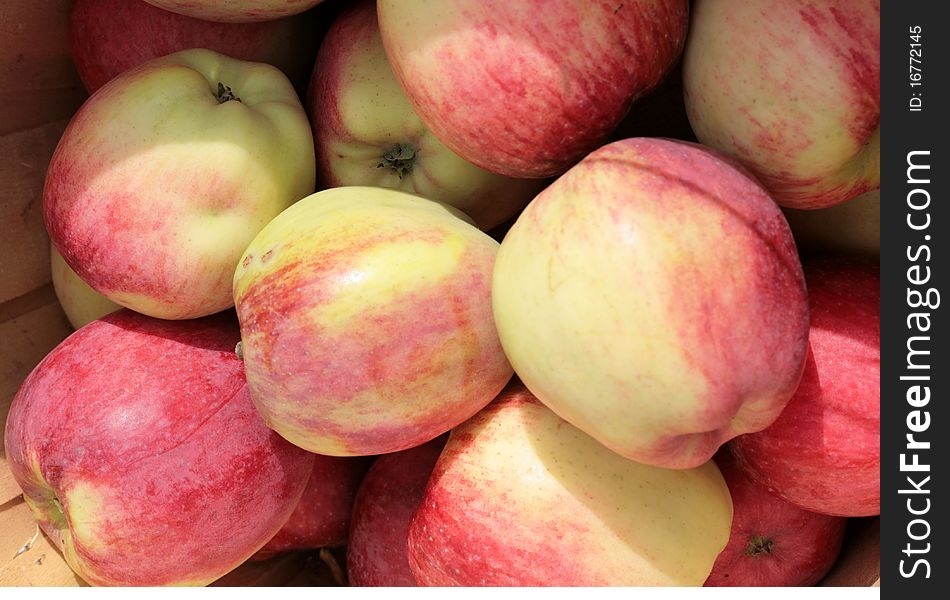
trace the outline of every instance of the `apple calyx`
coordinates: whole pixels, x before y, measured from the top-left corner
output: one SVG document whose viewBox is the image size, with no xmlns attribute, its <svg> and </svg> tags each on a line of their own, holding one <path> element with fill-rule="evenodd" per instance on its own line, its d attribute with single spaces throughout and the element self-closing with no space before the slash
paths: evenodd
<svg viewBox="0 0 950 600">
<path fill-rule="evenodd" d="M 761 554 L 770 554 L 772 550 L 773 542 L 771 538 L 764 536 L 753 535 L 750 539 L 749 543 L 746 547 L 744 553 L 750 556 L 757 556 Z"/>
<path fill-rule="evenodd" d="M 219 104 L 234 100 L 234 101 L 241 102 L 240 98 L 236 96 L 230 87 L 218 82 L 217 92 L 214 94 Z"/>
<path fill-rule="evenodd" d="M 404 175 L 411 172 L 413 168 L 417 151 L 414 147 L 403 143 L 398 143 L 385 153 L 380 161 L 377 165 L 377 168 L 388 168 L 394 171 L 401 180 Z"/>
</svg>

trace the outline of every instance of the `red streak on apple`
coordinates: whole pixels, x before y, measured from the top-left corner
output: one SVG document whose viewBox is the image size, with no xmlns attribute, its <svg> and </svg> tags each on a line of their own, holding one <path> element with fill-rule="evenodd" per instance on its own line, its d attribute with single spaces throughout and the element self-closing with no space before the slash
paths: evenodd
<svg viewBox="0 0 950 600">
<path fill-rule="evenodd" d="M 210 582 L 240 564 L 271 538 L 289 517 L 304 488 L 314 458 L 268 430 L 251 404 L 241 362 L 232 351 L 240 335 L 232 313 L 183 322 L 156 320 L 124 310 L 83 327 L 51 352 L 27 378 L 14 400 L 7 422 L 4 445 L 11 470 L 45 532 L 64 551 L 71 567 L 90 583 L 102 585 L 155 585 Z"/>
<path fill-rule="evenodd" d="M 811 323 L 809 352 L 802 381 L 794 396 L 777 420 L 765 430 L 736 438 L 730 444 L 740 465 L 757 481 L 788 501 L 811 511 L 840 516 L 872 516 L 880 513 L 880 287 L 879 266 L 874 262 L 855 259 L 830 259 L 805 264 L 805 272 L 811 307 Z"/>
</svg>

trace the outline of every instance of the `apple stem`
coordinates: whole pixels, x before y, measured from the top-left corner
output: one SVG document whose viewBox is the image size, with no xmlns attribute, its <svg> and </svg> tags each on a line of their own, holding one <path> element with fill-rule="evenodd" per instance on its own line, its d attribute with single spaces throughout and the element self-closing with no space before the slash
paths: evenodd
<svg viewBox="0 0 950 600">
<path fill-rule="evenodd" d="M 756 556 L 763 553 L 770 554 L 773 546 L 773 540 L 767 537 L 754 535 L 750 539 L 750 541 L 745 550 L 745 554 L 752 556 Z"/>
<path fill-rule="evenodd" d="M 243 361 L 244 358 L 243 353 L 243 346 L 242 341 L 238 341 L 234 349 L 234 351 L 237 357 Z"/>
<path fill-rule="evenodd" d="M 319 557 L 329 569 L 334 580 L 340 587 L 347 587 L 347 581 L 342 569 L 336 559 L 327 548 L 324 547 L 319 549 Z"/>
<path fill-rule="evenodd" d="M 231 88 L 220 82 L 218 84 L 217 92 L 215 96 L 219 104 L 234 100 L 241 103 L 241 99 L 235 95 Z"/>
<path fill-rule="evenodd" d="M 381 160 L 377 165 L 377 168 L 388 168 L 393 170 L 401 180 L 407 174 L 412 171 L 414 164 L 417 150 L 408 144 L 398 143 L 384 154 Z"/>
</svg>

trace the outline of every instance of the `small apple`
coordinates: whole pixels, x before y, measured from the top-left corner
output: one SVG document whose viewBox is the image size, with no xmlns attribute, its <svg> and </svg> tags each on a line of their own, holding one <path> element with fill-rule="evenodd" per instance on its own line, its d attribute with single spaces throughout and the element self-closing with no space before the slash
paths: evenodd
<svg viewBox="0 0 950 600">
<path fill-rule="evenodd" d="M 272 64 L 282 70 L 293 81 L 303 81 L 308 74 L 317 48 L 311 19 L 296 17 L 258 23 L 218 23 L 196 19 L 157 8 L 141 0 L 76 0 L 71 12 L 69 26 L 71 54 L 80 77 L 87 90 L 93 92 L 119 74 L 147 61 L 178 51 L 198 47 L 216 51 L 237 59 Z"/>
<path fill-rule="evenodd" d="M 408 549 L 411 570 L 420 584 L 428 586 L 697 586 L 703 583 L 728 539 L 733 509 L 728 489 L 714 462 L 686 470 L 662 469 L 627 460 L 564 421 L 539 402 L 516 381 L 491 404 L 452 432 L 431 476 L 422 501 L 410 523 Z"/>
<path fill-rule="evenodd" d="M 51 245 L 51 277 L 55 293 L 71 325 L 77 329 L 99 318 L 122 308 L 94 290 L 80 278 L 75 273 L 65 262 L 60 254 Z"/>
<path fill-rule="evenodd" d="M 344 458 L 314 455 L 314 465 L 304 492 L 293 513 L 277 534 L 259 551 L 254 556 L 254 560 L 264 560 L 282 552 L 338 546 L 346 543 L 350 526 L 352 508 L 360 484 L 373 461 L 371 457 Z"/>
<path fill-rule="evenodd" d="M 321 46 L 311 80 L 308 103 L 317 156 L 318 183 L 325 187 L 352 185 L 370 185 L 403 190 L 454 206 L 473 218 L 481 229 L 486 230 L 513 216 L 543 187 L 544 181 L 515 179 L 489 172 L 465 161 L 442 144 L 417 116 L 390 68 L 380 37 L 374 0 L 364 0 L 356 3 L 336 19 Z"/>
<path fill-rule="evenodd" d="M 274 66 L 238 61 L 210 51 L 191 49 L 150 61 L 120 75 L 87 100 L 71 120 L 51 159 L 44 189 L 45 222 L 52 241 L 69 266 L 92 287 L 116 303 L 148 315 L 168 319 L 195 318 L 220 311 L 232 306 L 230 278 L 243 250 L 258 231 L 283 209 L 314 190 L 314 155 L 309 123 L 290 82 Z"/>
<path fill-rule="evenodd" d="M 243 351 L 252 398 L 268 425 L 294 444 L 313 452 L 334 456 L 360 456 L 393 452 L 417 446 L 442 434 L 480 410 L 504 387 L 512 372 L 499 343 L 491 311 L 491 274 L 498 244 L 451 207 L 410 194 L 384 188 L 342 187 L 316 193 L 288 208 L 264 228 L 249 245 L 234 274 L 234 298 L 241 325 Z"/>
<path fill-rule="evenodd" d="M 63 553 L 74 573 L 90 584 L 128 586 L 205 585 L 235 568 L 267 542 L 286 522 L 303 492 L 314 457 L 286 442 L 264 425 L 249 399 L 242 363 L 232 351 L 239 337 L 233 315 L 223 314 L 192 321 L 162 321 L 124 310 L 88 324 L 61 343 L 27 377 L 11 405 L 4 436 L 5 452 L 9 467 L 39 525 Z"/>
<path fill-rule="evenodd" d="M 657 85 L 682 50 L 688 22 L 687 0 L 564 0 L 543 5 L 505 0 L 380 0 L 377 7 L 381 34 L 389 61 L 416 112 L 432 133 L 457 155 L 487 170 L 513 177 L 547 177 L 559 174 L 606 140 L 636 99 Z"/>
<path fill-rule="evenodd" d="M 756 481 L 784 499 L 810 511 L 839 516 L 872 516 L 880 513 L 880 277 L 878 261 L 838 258 L 804 263 L 811 310 L 811 325 L 808 357 L 800 386 L 778 419 L 764 431 L 738 437 L 729 444 L 739 464 Z"/>
<path fill-rule="evenodd" d="M 734 587 L 766 586 L 771 587 L 810 586 L 820 581 L 836 561 L 841 548 L 847 519 L 806 511 L 771 494 L 766 488 L 755 483 L 735 464 L 735 459 L 726 448 L 716 454 L 715 461 L 728 485 L 734 508 L 732 527 L 728 544 L 718 557 L 706 582 L 707 587 L 729 586 Z"/>
<path fill-rule="evenodd" d="M 350 585 L 364 587 L 402 587 L 418 585 L 410 569 L 407 552 L 409 521 L 421 502 L 429 477 L 446 441 L 446 436 L 441 436 L 421 446 L 379 457 L 370 469 L 360 487 L 353 509 L 352 521 L 347 548 L 347 569 Z"/>
<path fill-rule="evenodd" d="M 880 186 L 880 0 L 697 0 L 694 5 L 683 69 L 686 109 L 698 140 L 736 158 L 753 172 L 783 207 L 806 209 L 832 206 Z"/>
<path fill-rule="evenodd" d="M 323 0 L 156 0 L 144 0 L 150 4 L 166 10 L 198 19 L 220 22 L 242 23 L 268 21 L 298 14 L 319 4 Z"/>
<path fill-rule="evenodd" d="M 808 309 L 805 285 L 793 238 L 781 211 L 753 177 L 716 153 L 696 144 L 659 139 L 636 138 L 615 142 L 594 152 L 553 183 L 529 204 L 502 242 L 494 270 L 493 303 L 496 324 L 508 359 L 527 388 L 561 417 L 627 458 L 666 468 L 695 467 L 709 460 L 721 444 L 739 434 L 763 429 L 773 422 L 793 394 L 802 372 L 808 335 Z"/>
</svg>

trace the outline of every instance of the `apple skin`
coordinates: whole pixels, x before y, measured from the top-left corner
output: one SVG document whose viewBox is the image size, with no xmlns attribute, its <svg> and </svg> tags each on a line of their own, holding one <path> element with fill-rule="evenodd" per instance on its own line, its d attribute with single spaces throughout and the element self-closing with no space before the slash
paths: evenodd
<svg viewBox="0 0 950 600">
<path fill-rule="evenodd" d="M 359 490 L 353 509 L 352 521 L 347 548 L 347 572 L 350 585 L 364 587 L 405 587 L 418 585 L 410 569 L 407 551 L 409 521 L 420 504 L 432 470 L 447 440 L 447 436 L 441 436 L 418 447 L 379 457 L 370 469 Z"/>
<path fill-rule="evenodd" d="M 408 548 L 411 570 L 420 584 L 428 586 L 615 586 L 702 585 L 728 539 L 733 507 L 728 490 L 714 462 L 690 470 L 669 470 L 649 466 L 622 458 L 561 419 L 535 399 L 519 382 L 513 382 L 492 404 L 452 432 L 432 474 L 423 499 L 410 523 Z"/>
<path fill-rule="evenodd" d="M 345 187 L 322 191 L 298 202 L 267 225 L 248 247 L 234 274 L 234 296 L 242 333 L 243 351 L 252 398 L 268 425 L 295 444 L 310 451 L 331 456 L 361 456 L 393 452 L 417 446 L 444 433 L 488 404 L 513 374 L 500 345 L 491 312 L 491 272 L 499 244 L 465 220 L 464 215 L 453 208 L 413 195 L 383 188 Z"/>
<path fill-rule="evenodd" d="M 847 517 L 872 516 L 880 513 L 880 280 L 877 261 L 839 258 L 808 262 L 804 265 L 811 306 L 811 323 L 809 353 L 801 383 L 795 395 L 777 420 L 765 430 L 736 438 L 729 444 L 740 465 L 756 481 L 784 499 L 810 511 Z"/>
<path fill-rule="evenodd" d="M 63 553 L 72 570 L 91 585 L 204 585 L 232 570 L 267 542 L 290 516 L 305 487 L 314 459 L 266 428 L 249 399 L 242 364 L 232 350 L 239 337 L 233 315 L 225 314 L 187 322 L 162 321 L 124 310 L 91 323 L 62 342 L 30 373 L 12 402 L 4 437 L 8 465 L 39 525 Z"/>
<path fill-rule="evenodd" d="M 371 457 L 344 458 L 314 455 L 313 469 L 304 492 L 293 513 L 277 534 L 259 551 L 253 556 L 254 560 L 264 560 L 282 552 L 337 546 L 346 543 L 350 526 L 352 508 L 360 484 L 373 461 Z"/>
<path fill-rule="evenodd" d="M 77 329 L 93 321 L 122 308 L 94 290 L 72 271 L 55 248 L 51 246 L 51 278 L 55 293 L 66 316 L 73 328 Z"/>
<path fill-rule="evenodd" d="M 117 77 L 87 100 L 71 120 L 51 159 L 44 190 L 44 219 L 52 241 L 68 265 L 92 287 L 116 303 L 151 316 L 168 319 L 194 318 L 218 312 L 232 306 L 231 275 L 245 247 L 261 228 L 283 209 L 314 190 L 314 164 L 312 138 L 306 116 L 289 81 L 274 66 L 237 61 L 211 51 L 192 49 L 150 61 Z M 214 93 L 219 82 L 229 86 L 239 99 L 219 103 Z"/>
<path fill-rule="evenodd" d="M 69 29 L 71 53 L 81 80 L 88 91 L 93 92 L 121 73 L 150 60 L 178 51 L 199 47 L 219 52 L 240 60 L 269 63 L 279 68 L 293 81 L 303 81 L 307 76 L 317 49 L 311 18 L 296 17 L 258 23 L 216 23 L 184 16 L 155 7 L 142 0 L 76 0 L 70 15 Z"/>
<path fill-rule="evenodd" d="M 844 255 L 844 254 L 876 258 L 880 257 L 880 190 L 874 190 L 833 206 L 817 210 L 783 209 L 796 240 L 801 255 L 810 257 Z"/>
<path fill-rule="evenodd" d="M 832 206 L 880 186 L 880 0 L 766 0 L 742 3 L 731 0 L 699 0 L 694 4 L 683 69 L 686 108 L 698 140 L 734 157 L 751 169 L 782 206 L 804 209 Z"/>
<path fill-rule="evenodd" d="M 681 52 L 688 23 L 687 0 L 637 0 L 621 2 L 602 0 L 565 0 L 555 4 L 499 0 L 380 0 L 377 6 L 380 30 L 390 64 L 420 118 L 444 144 L 464 159 L 490 171 L 514 177 L 545 177 L 557 175 L 605 141 L 637 98 L 655 87 Z"/>
<path fill-rule="evenodd" d="M 751 587 L 755 586 L 776 587 L 809 586 L 816 584 L 828 573 L 839 555 L 847 522 L 847 518 L 824 515 L 804 510 L 773 495 L 764 487 L 755 483 L 735 464 L 735 460 L 726 448 L 716 454 L 715 461 L 728 486 L 733 503 L 734 513 L 729 543 L 719 555 L 705 584 L 706 587 Z"/>
<path fill-rule="evenodd" d="M 168 11 L 207 21 L 235 23 L 244 23 L 269 21 L 298 14 L 319 4 L 323 0 L 229 0 L 225 2 L 218 0 L 144 0 L 150 4 Z"/>
<path fill-rule="evenodd" d="M 521 380 L 539 399 L 566 420 L 627 458 L 666 468 L 688 468 L 708 462 L 722 443 L 742 433 L 760 430 L 771 424 L 794 393 L 802 372 L 808 335 L 808 307 L 804 281 L 794 242 L 781 211 L 755 179 L 727 159 L 700 145 L 663 139 L 635 138 L 612 143 L 594 152 L 552 184 L 527 206 L 500 246 L 493 279 L 493 309 L 504 350 Z"/>
<path fill-rule="evenodd" d="M 365 0 L 356 3 L 336 19 L 321 46 L 313 72 L 308 95 L 308 104 L 316 149 L 318 186 L 368 185 L 399 189 L 454 206 L 469 215 L 481 229 L 487 230 L 515 215 L 545 185 L 543 180 L 510 178 L 487 171 L 467 162 L 443 145 L 417 116 L 390 68 L 380 37 L 374 1 Z M 412 158 L 395 160 L 386 157 L 397 148 L 407 149 Z"/>
</svg>

